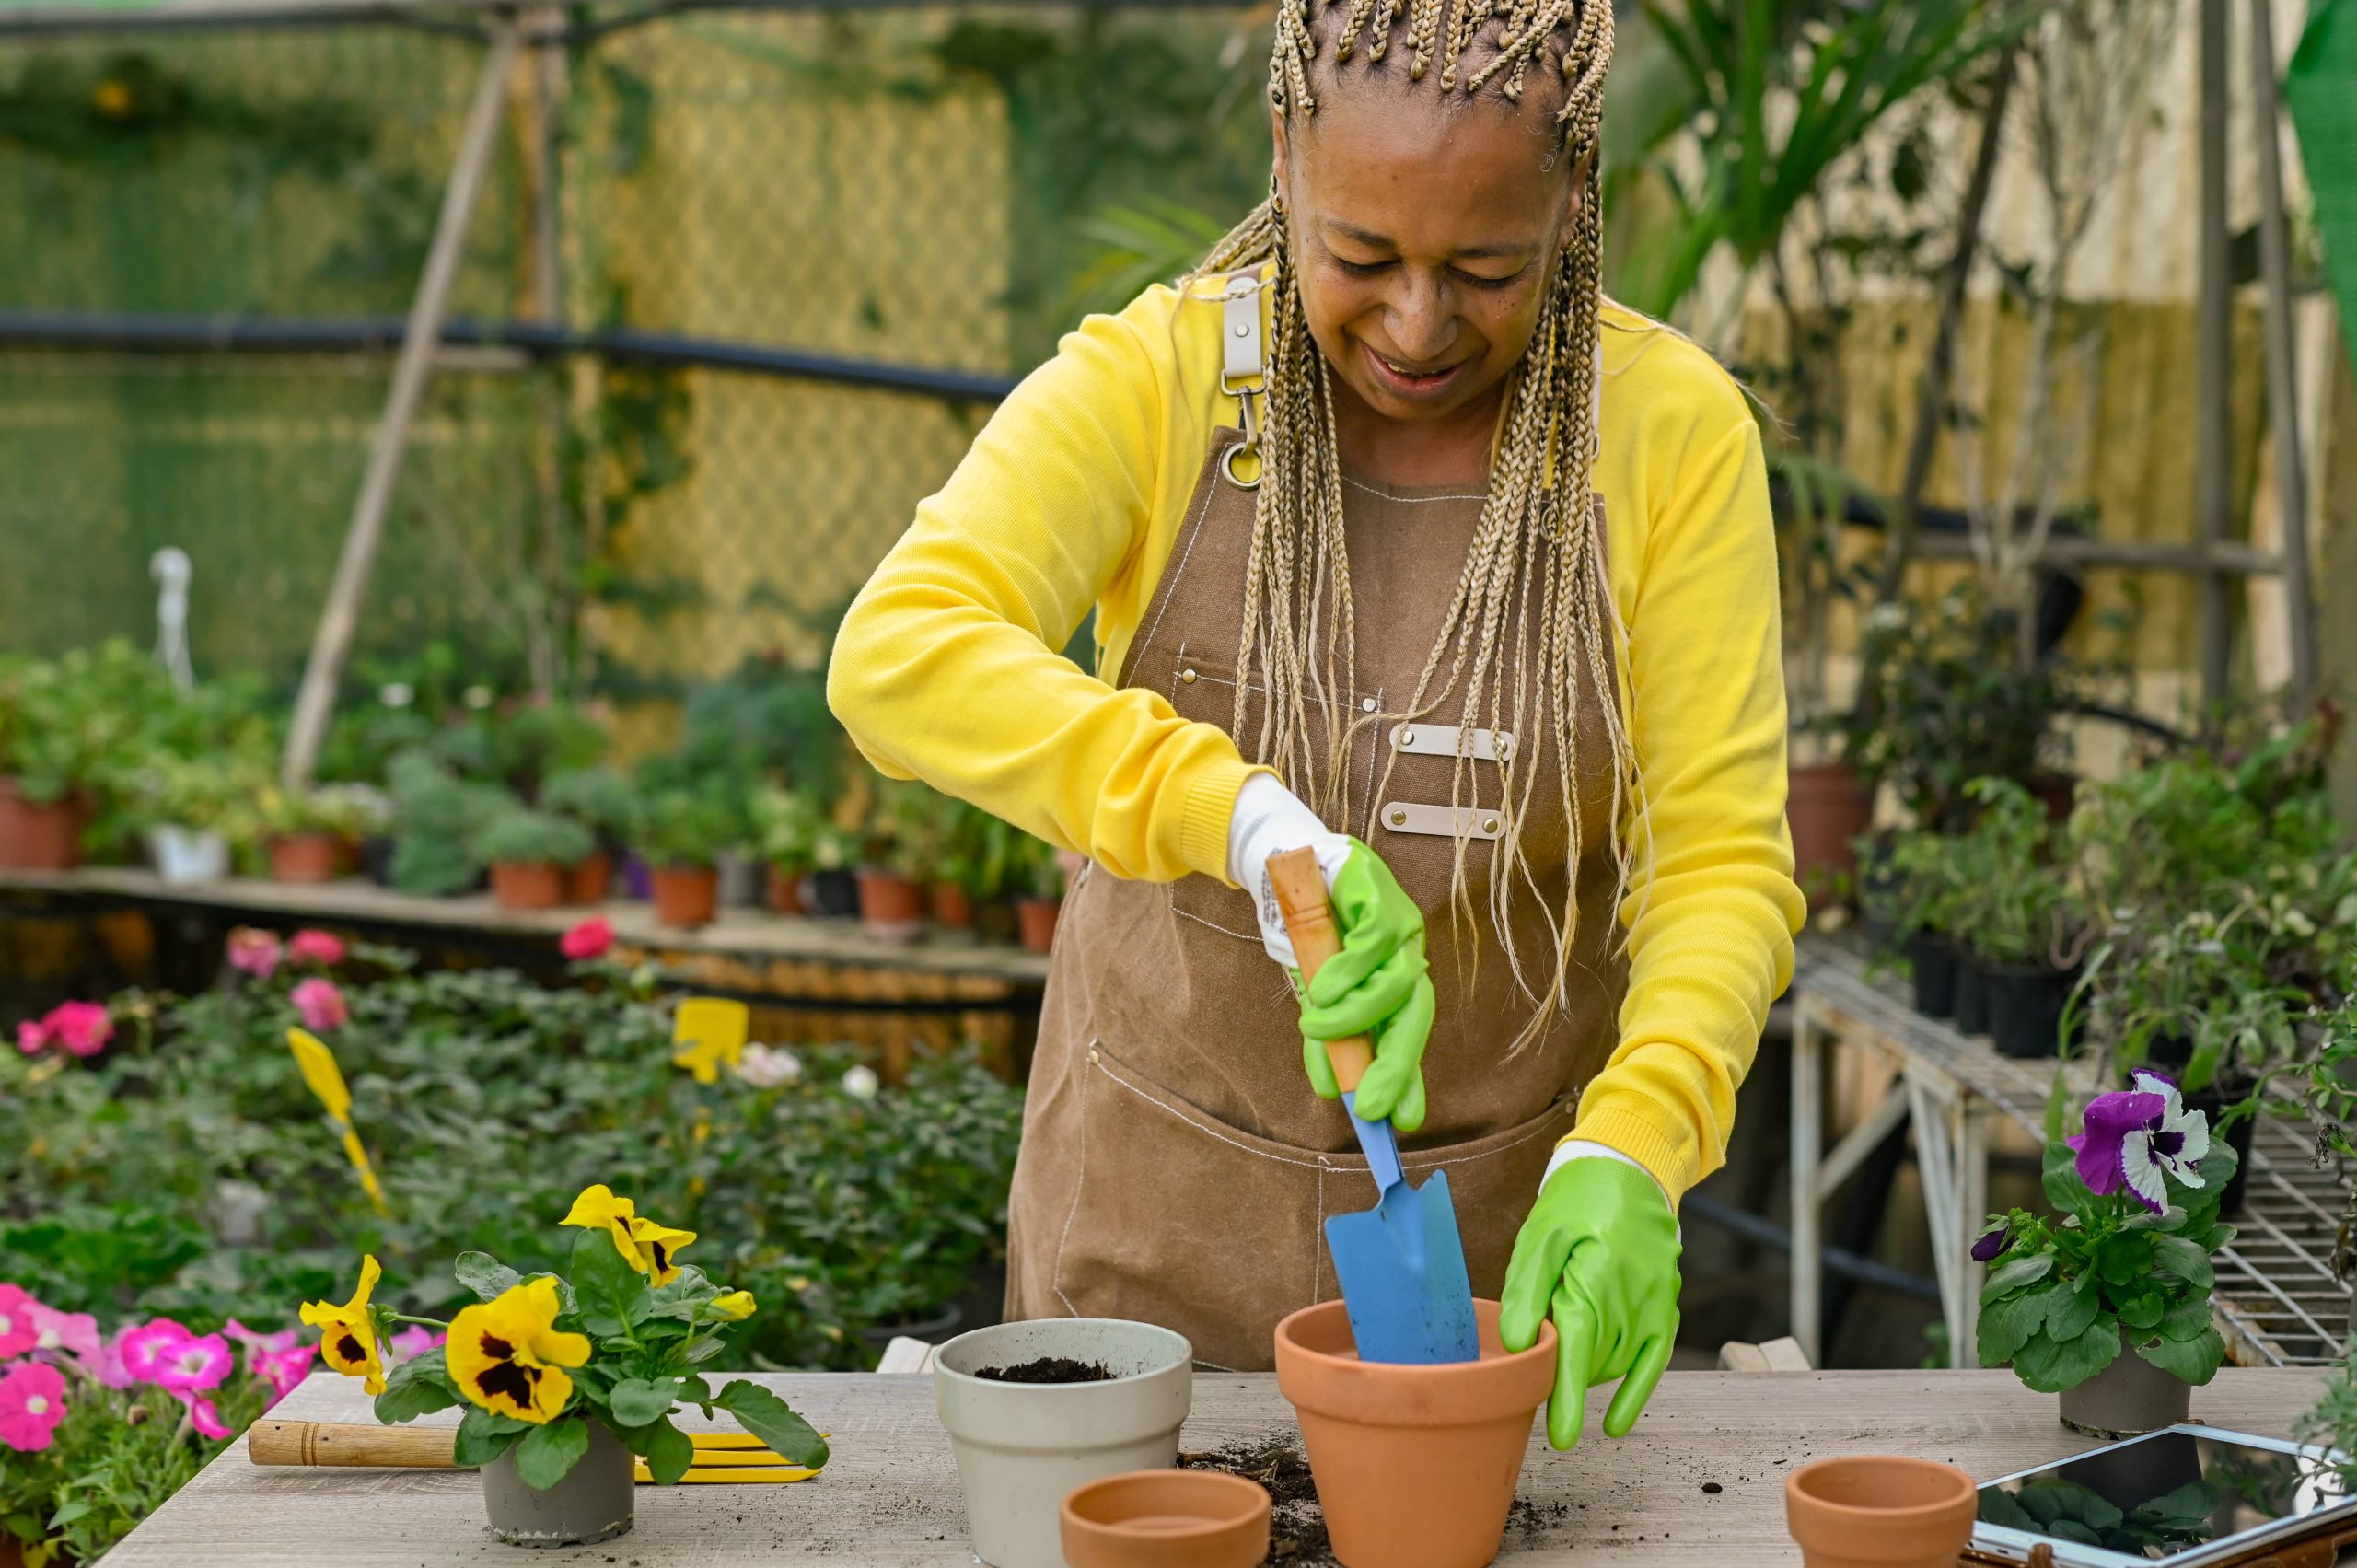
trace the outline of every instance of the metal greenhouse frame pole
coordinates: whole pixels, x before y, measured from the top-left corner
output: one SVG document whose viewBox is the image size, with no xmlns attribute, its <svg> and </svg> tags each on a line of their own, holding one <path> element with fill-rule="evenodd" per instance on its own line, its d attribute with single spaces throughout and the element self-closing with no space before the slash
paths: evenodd
<svg viewBox="0 0 2357 1568">
<path fill-rule="evenodd" d="M 513 18 L 496 18 L 395 366 L 390 387 L 298 694 L 281 769 L 289 787 L 305 785 L 311 776 L 352 643 L 412 423 L 435 360 L 471 217 L 489 166 L 519 46 L 519 29 Z"/>
<path fill-rule="evenodd" d="M 2291 689 L 2294 701 L 2304 706 L 2315 694 L 2318 679 L 2316 633 L 2309 585 L 2310 557 L 2307 531 L 2307 494 L 2301 443 L 2294 308 L 2280 142 L 2281 110 L 2270 0 L 2250 0 L 2253 113 L 2261 207 L 2259 235 L 2265 308 L 2264 324 L 2269 412 L 2274 448 L 2282 561 L 2291 657 Z"/>
</svg>

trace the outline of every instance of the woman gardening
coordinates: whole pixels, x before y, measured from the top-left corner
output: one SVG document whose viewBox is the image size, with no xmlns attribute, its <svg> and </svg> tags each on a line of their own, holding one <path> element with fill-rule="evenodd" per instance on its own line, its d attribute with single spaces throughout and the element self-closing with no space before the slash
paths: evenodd
<svg viewBox="0 0 2357 1568">
<path fill-rule="evenodd" d="M 1406 1133 L 1412 1176 L 1448 1171 L 1477 1295 L 1499 1295 L 1507 1345 L 1527 1349 L 1550 1315 L 1561 1339 L 1550 1439 L 1575 1443 L 1588 1386 L 1622 1378 L 1603 1424 L 1625 1434 L 1666 1366 L 1678 1325 L 1678 1198 L 1723 1160 L 1736 1099 L 1804 912 L 1783 824 L 1785 735 L 1773 542 L 1757 430 L 1733 382 L 1687 340 L 1601 297 L 1594 176 L 1612 26 L 1601 0 L 1281 0 L 1271 77 L 1275 161 L 1270 196 L 1184 281 L 1084 324 L 1005 403 L 863 592 L 843 626 L 830 679 L 834 707 L 867 755 L 1088 856 L 1055 947 L 1011 1209 L 1011 1315 L 1119 1315 L 1171 1326 L 1213 1366 L 1267 1367 L 1278 1318 L 1336 1290 L 1320 1224 L 1371 1200 L 1322 1042 L 1371 1031 L 1376 1046 L 1356 1108 Z M 1324 871 L 1345 946 L 1303 991 L 1265 871 L 1271 855 L 1307 846 Z M 1055 654 L 1094 607 L 1097 676 Z"/>
</svg>

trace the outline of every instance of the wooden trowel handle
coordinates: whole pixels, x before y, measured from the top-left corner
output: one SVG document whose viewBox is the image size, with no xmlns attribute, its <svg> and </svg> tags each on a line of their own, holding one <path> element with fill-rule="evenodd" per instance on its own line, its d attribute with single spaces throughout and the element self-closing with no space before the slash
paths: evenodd
<svg viewBox="0 0 2357 1568">
<path fill-rule="evenodd" d="M 249 1460 L 258 1466 L 404 1468 L 452 1468 L 456 1429 L 373 1426 L 265 1418 L 255 1423 L 248 1434 Z"/>
<path fill-rule="evenodd" d="M 1341 935 L 1333 917 L 1325 879 L 1313 849 L 1305 847 L 1272 855 L 1268 862 L 1270 877 L 1306 984 L 1341 947 Z M 1341 1090 L 1353 1093 L 1374 1059 L 1372 1041 L 1363 1035 L 1327 1042 L 1326 1050 Z"/>
</svg>

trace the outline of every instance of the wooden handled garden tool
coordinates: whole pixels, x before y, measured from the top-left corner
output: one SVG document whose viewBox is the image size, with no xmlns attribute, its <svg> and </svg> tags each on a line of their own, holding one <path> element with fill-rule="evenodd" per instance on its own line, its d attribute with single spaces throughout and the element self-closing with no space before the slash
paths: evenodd
<svg viewBox="0 0 2357 1568">
<path fill-rule="evenodd" d="M 249 1429 L 249 1460 L 257 1466 L 454 1469 L 455 1427 L 393 1427 L 263 1418 Z M 786 1461 L 749 1434 L 725 1432 L 690 1433 L 695 1460 L 681 1481 L 688 1484 L 791 1482 L 811 1479 L 817 1472 Z M 639 1484 L 653 1484 L 644 1459 L 633 1458 L 635 1479 Z"/>
<path fill-rule="evenodd" d="M 1369 1212 L 1335 1214 L 1326 1220 L 1327 1236 L 1361 1360 L 1414 1365 L 1477 1360 L 1480 1347 L 1467 1265 L 1446 1172 L 1435 1172 L 1420 1190 L 1405 1179 L 1393 1129 L 1387 1120 L 1370 1121 L 1356 1114 L 1355 1090 L 1375 1058 L 1371 1040 L 1364 1036 L 1327 1042 L 1327 1054 L 1379 1194 L 1377 1205 Z M 1306 985 L 1342 945 L 1314 851 L 1304 848 L 1270 857 L 1269 872 Z"/>
</svg>

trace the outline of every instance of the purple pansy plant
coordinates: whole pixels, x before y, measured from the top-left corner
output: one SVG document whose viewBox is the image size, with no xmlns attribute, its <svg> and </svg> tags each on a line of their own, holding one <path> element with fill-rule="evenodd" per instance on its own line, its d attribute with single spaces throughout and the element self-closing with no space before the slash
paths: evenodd
<svg viewBox="0 0 2357 1568">
<path fill-rule="evenodd" d="M 2185 1109 L 2177 1083 L 2164 1074 L 2141 1066 L 2131 1074 L 2131 1088 L 2095 1098 L 2086 1108 L 2084 1133 L 2064 1140 L 2075 1153 L 2077 1172 L 2090 1192 L 2107 1196 L 2126 1188 L 2146 1208 L 2158 1214 L 2167 1208 L 2165 1179 L 2173 1178 L 2186 1187 L 2202 1186 L 2199 1167 L 2211 1147 L 2206 1115 Z"/>
</svg>

